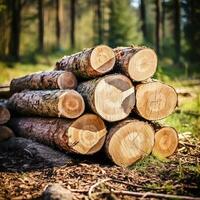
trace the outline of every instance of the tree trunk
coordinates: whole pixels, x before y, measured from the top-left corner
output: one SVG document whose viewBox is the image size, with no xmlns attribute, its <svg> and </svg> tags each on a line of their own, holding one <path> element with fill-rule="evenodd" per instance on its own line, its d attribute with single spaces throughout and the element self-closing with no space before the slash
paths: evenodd
<svg viewBox="0 0 200 200">
<path fill-rule="evenodd" d="M 84 50 L 84 51 L 74 54 L 70 56 L 64 56 L 60 61 L 56 63 L 56 70 L 65 70 L 73 72 L 76 76 L 84 78 L 92 78 L 103 75 L 112 69 L 115 63 L 115 56 L 113 50 L 109 47 L 105 45 L 100 45 L 96 47 Z"/>
<path fill-rule="evenodd" d="M 171 127 L 163 126 L 165 127 L 159 126 L 157 125 L 156 129 L 155 138 L 155 143 L 152 152 L 153 155 L 161 159 L 164 158 L 171 156 L 176 150 L 178 145 L 178 135 L 175 129 Z"/>
<path fill-rule="evenodd" d="M 98 37 L 97 44 L 102 44 L 103 42 L 103 24 L 102 9 L 101 0 L 95 0 L 94 3 L 94 31 L 97 33 Z"/>
<path fill-rule="evenodd" d="M 140 3 L 140 12 L 142 24 L 141 28 L 143 33 L 143 37 L 145 41 L 147 38 L 146 22 L 146 11 L 145 0 L 141 0 Z"/>
<path fill-rule="evenodd" d="M 96 79 L 81 83 L 78 87 L 77 90 L 84 98 L 90 109 L 107 121 L 113 122 L 114 121 L 118 121 L 123 119 L 127 117 L 133 108 L 135 104 L 135 90 L 130 80 L 125 76 L 117 74 L 113 74 L 115 75 L 110 75 L 97 79 Z"/>
<path fill-rule="evenodd" d="M 14 93 L 22 91 L 27 89 L 28 90 L 35 90 L 39 89 L 43 90 L 48 89 L 75 89 L 77 86 L 77 80 L 75 76 L 71 72 L 59 71 L 51 71 L 53 72 L 48 72 L 36 73 L 22 77 L 15 79 L 12 80 L 10 85 L 10 89 L 12 93 Z"/>
<path fill-rule="evenodd" d="M 155 0 L 156 8 L 156 33 L 155 37 L 156 43 L 156 51 L 159 56 L 160 52 L 160 0 Z"/>
<path fill-rule="evenodd" d="M 12 13 L 11 22 L 10 39 L 9 50 L 9 54 L 15 61 L 19 60 L 20 42 L 21 23 L 21 0 L 11 0 L 11 5 Z"/>
<path fill-rule="evenodd" d="M 44 1 L 42 0 L 38 0 L 38 29 L 39 37 L 38 35 L 39 39 L 39 50 L 42 51 L 44 50 Z"/>
<path fill-rule="evenodd" d="M 1 105 L 0 106 L 0 125 L 5 124 L 9 121 L 10 117 L 10 113 L 9 110 L 5 107 Z"/>
<path fill-rule="evenodd" d="M 70 28 L 70 36 L 71 48 L 73 49 L 75 46 L 75 26 L 76 10 L 76 0 L 70 0 L 70 21 L 71 19 Z"/>
<path fill-rule="evenodd" d="M 174 36 L 175 50 L 176 54 L 175 57 L 175 61 L 178 65 L 179 64 L 180 58 L 180 49 L 181 51 L 180 44 L 180 4 L 179 0 L 174 0 Z"/>
<path fill-rule="evenodd" d="M 50 91 L 46 90 L 38 90 L 36 91 L 25 91 L 20 93 L 16 93 L 9 99 L 8 104 L 10 109 L 20 114 L 31 115 L 31 114 L 35 115 L 44 116 L 61 117 L 72 118 L 76 118 L 80 116 L 84 111 L 85 107 L 84 101 L 81 95 L 75 91 L 73 90 L 54 90 Z"/>
<path fill-rule="evenodd" d="M 12 137 L 14 137 L 14 134 L 12 130 L 6 126 L 0 126 L 0 142 L 4 141 Z"/>
<path fill-rule="evenodd" d="M 177 105 L 178 96 L 174 88 L 168 85 L 164 84 L 160 82 L 153 81 L 153 82 L 142 83 L 137 85 L 136 88 L 136 112 L 142 117 L 148 120 L 158 120 L 166 117 L 172 113 Z"/>
<path fill-rule="evenodd" d="M 166 4 L 165 0 L 163 0 L 162 3 L 162 40 L 166 39 L 165 38 L 165 25 L 166 11 Z"/>
<path fill-rule="evenodd" d="M 117 70 L 123 73 L 131 78 L 132 80 L 137 81 L 142 81 L 147 79 L 153 76 L 156 71 L 157 65 L 157 57 L 155 53 L 152 49 L 141 47 L 119 47 L 114 49 L 115 54 L 116 58 L 116 70 Z"/>
<path fill-rule="evenodd" d="M 55 4 L 56 10 L 56 36 L 57 48 L 60 48 L 60 37 L 61 33 L 60 29 L 61 25 L 60 27 L 60 20 L 61 22 L 60 17 L 60 11 L 61 5 L 59 4 L 61 4 L 60 0 L 55 0 L 56 6 Z"/>
<path fill-rule="evenodd" d="M 13 118 L 10 122 L 10 126 L 15 130 L 17 135 L 22 136 L 20 137 L 30 138 L 42 143 L 52 146 L 56 146 L 61 149 L 70 152 L 81 154 L 91 154 L 95 153 L 100 150 L 103 145 L 105 140 L 105 136 L 107 132 L 103 120 L 97 116 L 93 114 L 85 114 L 79 118 L 74 121 L 70 120 L 54 118 Z"/>
<path fill-rule="evenodd" d="M 150 154 L 152 150 L 154 143 L 154 130 L 152 126 L 146 122 L 141 121 L 137 120 L 124 120 L 111 128 L 107 136 L 105 146 L 106 152 L 109 158 L 116 164 L 120 166 L 126 167 L 130 166 L 140 159 L 141 159 Z"/>
</svg>

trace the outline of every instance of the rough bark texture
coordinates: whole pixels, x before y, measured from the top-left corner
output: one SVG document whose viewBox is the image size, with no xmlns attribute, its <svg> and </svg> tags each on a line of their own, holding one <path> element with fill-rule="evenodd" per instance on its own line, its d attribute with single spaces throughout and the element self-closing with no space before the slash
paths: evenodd
<svg viewBox="0 0 200 200">
<path fill-rule="evenodd" d="M 154 143 L 154 130 L 152 126 L 148 123 L 140 120 L 133 119 L 129 119 L 120 122 L 113 125 L 108 134 L 106 140 L 105 146 L 105 150 L 108 156 L 114 163 L 118 165 L 127 167 L 131 165 L 140 159 L 141 159 L 150 154 L 152 150 Z"/>
<path fill-rule="evenodd" d="M 152 77 L 156 70 L 157 66 L 157 57 L 154 51 L 151 49 L 144 47 L 132 46 L 130 47 L 119 47 L 114 49 L 116 60 L 115 68 L 117 72 L 120 72 L 128 76 L 134 81 L 142 81 Z M 144 52 L 147 51 L 148 53 Z M 141 51 L 144 50 L 146 51 Z"/>
<path fill-rule="evenodd" d="M 117 74 L 113 74 L 113 75 L 104 76 L 104 77 L 98 79 L 94 79 L 86 82 L 82 82 L 78 87 L 77 90 L 84 98 L 86 103 L 92 111 L 96 113 L 102 117 L 104 119 L 108 121 L 118 121 L 127 117 L 131 111 L 134 106 L 135 102 L 135 97 L 134 88 L 130 80 L 126 77 L 122 75 Z"/>
<path fill-rule="evenodd" d="M 8 122 L 10 118 L 10 113 L 8 109 L 0 104 L 0 124 L 4 124 Z"/>
<path fill-rule="evenodd" d="M 65 151 L 70 152 L 81 154 L 90 154 L 94 153 L 99 150 L 102 146 L 105 139 L 106 129 L 104 124 L 102 120 L 98 117 L 94 115 L 90 114 L 84 115 L 76 120 L 75 121 L 63 119 L 53 118 L 34 118 L 30 117 L 22 118 L 12 118 L 9 123 L 9 126 L 13 128 L 18 136 L 28 138 L 47 145 L 53 146 Z M 84 147 L 84 141 L 87 145 L 88 142 L 88 151 L 82 151 L 80 146 L 83 145 Z M 91 136 L 98 138 L 91 146 L 89 146 Z M 99 143 L 99 147 L 93 151 L 92 148 Z M 98 135 L 100 131 L 103 131 L 103 135 Z M 76 141 L 72 140 L 75 136 Z M 96 118 L 95 121 L 93 120 L 94 116 Z M 91 130 L 89 129 L 94 128 Z"/>
<path fill-rule="evenodd" d="M 60 61 L 56 63 L 56 65 L 55 69 L 58 70 L 65 70 L 73 72 L 76 76 L 88 79 L 88 78 L 92 78 L 103 75 L 104 74 L 112 69 L 114 65 L 115 61 L 113 50 L 108 47 L 104 45 L 99 45 L 98 47 L 86 49 L 81 52 L 68 56 L 64 56 Z M 96 63 L 91 60 L 96 59 Z M 95 56 L 91 53 L 96 52 Z"/>
<path fill-rule="evenodd" d="M 0 152 L 8 152 L 10 155 L 13 151 L 14 155 L 13 160 L 17 159 L 16 158 L 16 154 L 20 156 L 21 159 L 24 155 L 24 157 L 27 162 L 26 165 L 21 166 L 21 168 L 19 169 L 19 166 L 17 170 L 27 170 L 36 169 L 40 168 L 56 166 L 65 165 L 71 165 L 75 163 L 75 160 L 70 157 L 70 156 L 55 150 L 45 145 L 41 144 L 40 144 L 29 139 L 18 137 L 13 137 L 6 141 L 0 143 Z M 15 161 L 19 163 L 19 160 Z"/>
<path fill-rule="evenodd" d="M 6 126 L 0 126 L 0 142 L 8 139 L 15 136 L 14 135 L 14 134 L 12 130 Z"/>
<path fill-rule="evenodd" d="M 37 73 L 18 78 L 11 81 L 10 88 L 11 92 L 14 93 L 22 91 L 27 89 L 28 90 L 56 89 L 75 89 L 77 85 L 77 81 L 75 76 L 70 72 L 58 71 L 54 71 L 50 72 L 47 72 Z"/>
<path fill-rule="evenodd" d="M 150 81 L 152 82 L 147 82 L 141 83 L 136 85 L 136 105 L 134 111 L 135 111 L 142 117 L 148 120 L 157 120 L 162 119 L 166 117 L 172 113 L 175 109 L 177 105 L 178 100 L 178 96 L 174 88 L 166 84 L 156 81 Z"/>
<path fill-rule="evenodd" d="M 9 108 L 14 111 L 15 111 L 20 114 L 45 116 L 58 117 L 75 118 L 80 116 L 83 112 L 85 107 L 84 102 L 80 94 L 73 90 L 57 90 L 47 91 L 38 90 L 36 91 L 25 91 L 20 93 L 16 93 L 9 99 L 8 104 Z"/>
</svg>

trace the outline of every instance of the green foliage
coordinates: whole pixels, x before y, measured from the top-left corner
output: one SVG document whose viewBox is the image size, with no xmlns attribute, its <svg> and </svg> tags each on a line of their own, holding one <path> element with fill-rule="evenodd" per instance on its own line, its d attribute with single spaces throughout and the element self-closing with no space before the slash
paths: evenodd
<svg viewBox="0 0 200 200">
<path fill-rule="evenodd" d="M 129 0 L 122 0 L 124 1 L 118 0 L 112 0 L 110 3 L 110 8 L 109 29 L 109 33 L 108 42 L 110 46 L 114 47 L 119 46 L 123 46 L 133 44 L 131 43 L 137 44 L 141 42 L 141 35 L 138 30 L 139 30 L 139 26 L 138 19 L 136 13 L 131 5 Z"/>
<path fill-rule="evenodd" d="M 184 0 L 182 1 L 182 5 L 184 12 L 184 19 L 186 19 L 184 22 L 184 28 L 186 44 L 187 44 L 185 51 L 186 56 L 191 60 L 189 61 L 198 62 L 199 62 L 200 53 L 200 49 L 198 44 L 200 44 L 200 19 L 199 21 L 200 15 L 200 1 L 196 0 Z"/>
</svg>

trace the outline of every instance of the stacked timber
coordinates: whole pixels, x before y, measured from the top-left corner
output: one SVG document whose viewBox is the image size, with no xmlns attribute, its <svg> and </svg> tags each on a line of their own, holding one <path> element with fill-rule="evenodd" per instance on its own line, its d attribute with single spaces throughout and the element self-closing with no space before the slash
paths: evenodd
<svg viewBox="0 0 200 200">
<path fill-rule="evenodd" d="M 151 48 L 133 46 L 127 47 L 120 47 L 113 49 L 105 45 L 100 45 L 93 48 L 86 49 L 75 54 L 65 56 L 55 64 L 54 71 L 36 73 L 11 80 L 10 91 L 12 95 L 8 101 L 8 106 L 14 116 L 9 122 L 9 126 L 14 130 L 18 136 L 32 139 L 50 146 L 55 147 L 67 152 L 71 153 L 88 155 L 93 154 L 103 149 L 105 154 L 116 164 L 120 166 L 127 167 L 151 154 L 159 158 L 164 158 L 173 154 L 177 148 L 178 142 L 178 135 L 175 129 L 171 127 L 159 125 L 156 121 L 164 118 L 170 115 L 175 109 L 177 105 L 177 94 L 174 88 L 157 80 L 153 80 L 152 78 L 157 68 L 157 55 Z"/>
</svg>

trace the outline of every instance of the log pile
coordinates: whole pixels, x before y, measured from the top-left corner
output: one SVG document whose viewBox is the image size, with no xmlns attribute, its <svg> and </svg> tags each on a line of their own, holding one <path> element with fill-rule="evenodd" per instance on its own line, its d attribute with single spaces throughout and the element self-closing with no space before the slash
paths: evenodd
<svg viewBox="0 0 200 200">
<path fill-rule="evenodd" d="M 156 121 L 164 118 L 168 116 L 174 111 L 177 104 L 177 94 L 174 88 L 157 80 L 152 79 L 157 67 L 157 55 L 152 49 L 144 47 L 120 47 L 113 49 L 105 45 L 100 45 L 94 48 L 87 49 L 72 55 L 65 56 L 59 61 L 55 65 L 54 71 L 33 74 L 11 80 L 10 91 L 12 95 L 9 99 L 7 104 L 12 114 L 12 117 L 8 124 L 16 133 L 19 136 L 32 139 L 45 144 L 71 153 L 87 155 L 93 154 L 103 149 L 102 153 L 104 153 L 116 164 L 120 166 L 127 167 L 152 153 L 155 157 L 164 158 L 170 156 L 175 152 L 178 144 L 178 135 L 175 129 L 171 127 L 159 125 Z"/>
</svg>

